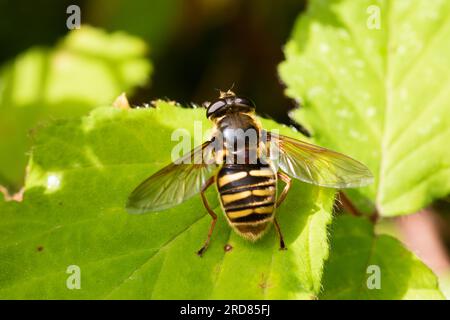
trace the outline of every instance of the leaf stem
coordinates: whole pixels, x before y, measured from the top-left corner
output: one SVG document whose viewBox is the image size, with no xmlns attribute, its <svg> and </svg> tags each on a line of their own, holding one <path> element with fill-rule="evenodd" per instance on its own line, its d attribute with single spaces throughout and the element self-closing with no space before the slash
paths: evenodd
<svg viewBox="0 0 450 320">
<path fill-rule="evenodd" d="M 339 199 L 342 206 L 344 210 L 354 216 L 360 217 L 365 215 L 360 211 L 358 209 L 347 196 L 344 192 L 340 191 L 339 194 Z M 378 221 L 380 216 L 378 210 L 375 209 L 373 213 L 368 216 L 369 220 L 375 225 Z"/>
<path fill-rule="evenodd" d="M 356 207 L 351 201 L 345 194 L 344 192 L 340 191 L 339 194 L 339 198 L 341 202 L 342 206 L 345 210 L 346 211 L 351 214 L 358 217 L 363 215 Z"/>
<path fill-rule="evenodd" d="M 369 218 L 372 223 L 375 224 L 377 223 L 380 217 L 380 215 L 377 209 L 376 208 L 372 214 L 371 214 Z"/>
</svg>

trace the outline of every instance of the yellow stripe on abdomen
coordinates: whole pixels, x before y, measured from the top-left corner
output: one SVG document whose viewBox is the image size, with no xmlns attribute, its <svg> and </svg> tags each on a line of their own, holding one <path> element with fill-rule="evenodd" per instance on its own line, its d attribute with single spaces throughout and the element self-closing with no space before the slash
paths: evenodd
<svg viewBox="0 0 450 320">
<path fill-rule="evenodd" d="M 246 198 L 252 195 L 252 191 L 248 190 L 246 191 L 244 191 L 236 193 L 224 195 L 222 195 L 222 200 L 224 204 L 225 205 L 234 201 L 241 200 Z"/>
<path fill-rule="evenodd" d="M 233 211 L 227 212 L 227 216 L 232 219 L 243 217 L 250 215 L 252 212 L 253 214 L 253 209 L 243 209 L 245 210 Z"/>
<path fill-rule="evenodd" d="M 273 212 L 274 210 L 274 206 L 272 205 L 270 206 L 263 206 L 253 209 L 254 213 L 261 214 L 268 214 Z"/>
<path fill-rule="evenodd" d="M 240 172 L 229 174 L 227 174 L 219 178 L 218 183 L 219 187 L 221 187 L 230 183 L 234 181 L 236 181 L 246 177 L 248 175 L 246 171 L 240 171 Z"/>
<path fill-rule="evenodd" d="M 274 176 L 274 172 L 272 170 L 268 169 L 259 169 L 255 170 L 250 170 L 249 173 L 251 176 L 260 177 L 272 177 Z"/>
<path fill-rule="evenodd" d="M 270 196 L 274 194 L 275 192 L 275 188 L 273 187 L 268 187 L 270 188 L 260 189 L 256 189 L 251 191 L 253 195 L 258 196 Z"/>
</svg>

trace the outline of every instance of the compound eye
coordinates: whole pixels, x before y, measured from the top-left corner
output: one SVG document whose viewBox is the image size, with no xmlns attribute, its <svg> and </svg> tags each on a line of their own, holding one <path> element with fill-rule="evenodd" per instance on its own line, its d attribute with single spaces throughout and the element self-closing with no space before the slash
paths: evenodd
<svg viewBox="0 0 450 320">
<path fill-rule="evenodd" d="M 217 100 L 217 101 L 213 103 L 208 107 L 207 112 L 207 118 L 211 117 L 213 115 L 222 111 L 225 106 L 226 108 L 227 104 L 224 100 Z"/>
<path fill-rule="evenodd" d="M 255 104 L 249 99 L 242 97 L 236 97 L 234 101 L 235 104 L 240 106 L 247 107 L 251 109 L 255 109 Z"/>
</svg>

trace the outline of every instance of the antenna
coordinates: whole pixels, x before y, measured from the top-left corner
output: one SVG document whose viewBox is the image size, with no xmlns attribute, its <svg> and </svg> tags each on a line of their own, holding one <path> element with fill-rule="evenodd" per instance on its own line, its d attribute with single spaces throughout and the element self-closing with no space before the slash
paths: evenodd
<svg viewBox="0 0 450 320">
<path fill-rule="evenodd" d="M 233 82 L 232 86 L 225 92 L 219 89 L 215 89 L 219 91 L 219 97 L 220 99 L 230 97 L 234 97 L 235 95 L 235 94 L 232 90 L 234 87 L 235 83 Z"/>
</svg>

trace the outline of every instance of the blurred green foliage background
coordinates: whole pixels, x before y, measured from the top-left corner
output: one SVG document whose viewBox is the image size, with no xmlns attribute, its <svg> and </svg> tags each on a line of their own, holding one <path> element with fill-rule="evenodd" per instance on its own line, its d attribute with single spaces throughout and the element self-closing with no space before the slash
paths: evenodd
<svg viewBox="0 0 450 320">
<path fill-rule="evenodd" d="M 16 1 L 0 0 L 0 42 L 2 46 L 0 53 L 0 65 L 7 66 L 13 64 L 12 71 L 4 71 L 4 76 L 0 80 L 0 86 L 7 87 L 8 78 L 21 78 L 21 87 L 14 90 L 26 96 L 24 84 L 33 85 L 33 77 L 28 76 L 30 70 L 20 73 L 16 69 L 25 69 L 31 64 L 46 66 L 44 61 L 51 60 L 44 49 L 59 45 L 53 55 L 70 48 L 70 44 L 61 44 L 61 40 L 70 31 L 66 26 L 66 21 L 70 14 L 66 13 L 67 7 L 76 3 L 81 9 L 81 23 L 102 29 L 108 32 L 120 31 L 143 39 L 149 49 L 144 55 L 156 68 L 147 70 L 141 61 L 141 67 L 134 63 L 138 75 L 124 74 L 117 90 L 126 91 L 132 104 L 139 105 L 158 98 L 166 98 L 187 105 L 193 102 L 198 104 L 217 97 L 216 89 L 226 89 L 234 85 L 235 91 L 252 98 L 257 105 L 259 114 L 272 118 L 279 122 L 296 125 L 289 119 L 287 111 L 295 107 L 295 102 L 284 96 L 283 87 L 278 78 L 276 67 L 283 59 L 282 47 L 287 40 L 296 17 L 305 7 L 305 1 L 290 0 L 278 3 L 268 1 L 198 0 L 176 0 L 130 1 L 114 0 L 72 1 L 42 0 L 31 2 L 22 0 Z M 73 87 L 73 93 L 88 98 L 88 102 L 77 99 L 69 104 L 75 107 L 66 112 L 61 110 L 62 103 L 67 108 L 68 101 L 60 101 L 56 104 L 47 97 L 37 97 L 27 106 L 36 110 L 46 105 L 52 112 L 39 115 L 15 104 L 15 113 L 6 110 L 2 113 L 4 138 L 0 152 L 8 154 L 14 146 L 19 146 L 16 156 L 2 157 L 1 166 L 9 168 L 0 172 L 0 183 L 15 191 L 19 189 L 23 181 L 23 169 L 28 158 L 23 153 L 31 147 L 26 132 L 48 118 L 61 115 L 78 116 L 96 105 L 108 103 L 115 90 L 99 89 L 99 85 L 108 81 L 112 75 L 102 76 L 87 67 L 74 64 L 74 69 L 46 87 L 59 91 L 58 83 L 84 85 L 82 93 Z M 114 61 L 113 52 L 109 57 L 107 46 L 95 62 Z M 110 72 L 114 73 L 118 68 L 116 62 L 112 62 Z M 46 70 L 38 77 L 47 77 L 54 71 Z M 3 104 L 11 105 L 11 101 L 4 97 Z M 135 48 L 136 55 L 143 49 Z M 41 71 L 37 69 L 32 72 L 36 75 Z M 72 80 L 66 79 L 69 73 Z M 45 90 L 36 87 L 35 91 Z M 96 54 L 96 48 L 91 53 Z"/>
<path fill-rule="evenodd" d="M 184 103 L 195 102 L 200 103 L 206 98 L 215 98 L 214 88 L 229 88 L 234 82 L 236 91 L 254 98 L 261 113 L 266 113 L 275 119 L 288 121 L 286 110 L 293 107 L 293 102 L 284 97 L 281 86 L 277 77 L 276 66 L 283 59 L 282 46 L 287 40 L 296 17 L 305 7 L 304 1 L 289 0 L 279 3 L 271 1 L 191 0 L 154 0 L 150 1 L 138 0 L 131 1 L 115 0 L 74 1 L 62 0 L 14 1 L 0 0 L 0 42 L 2 46 L 0 53 L 0 62 L 4 62 L 32 46 L 41 45 L 51 46 L 68 32 L 66 25 L 66 8 L 73 3 L 81 7 L 81 22 L 110 31 L 120 30 L 143 38 L 150 46 L 150 57 L 156 67 L 152 81 L 152 88 L 144 87 L 131 100 L 138 103 L 157 97 L 166 97 Z"/>
</svg>

